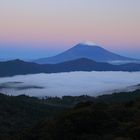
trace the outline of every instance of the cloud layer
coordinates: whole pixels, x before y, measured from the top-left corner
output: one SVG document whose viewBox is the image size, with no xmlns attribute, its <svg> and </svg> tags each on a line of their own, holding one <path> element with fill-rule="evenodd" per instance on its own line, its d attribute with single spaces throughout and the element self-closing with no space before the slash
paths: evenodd
<svg viewBox="0 0 140 140">
<path fill-rule="evenodd" d="M 74 96 L 86 94 L 87 95 L 95 96 L 107 93 L 110 93 L 111 91 L 124 89 L 127 87 L 139 84 L 140 82 L 140 72 L 132 72 L 134 73 L 126 72 L 72 72 L 70 73 L 47 74 L 42 74 L 26 75 L 18 76 L 3 78 L 0 79 L 0 84 L 1 88 L 0 91 L 7 94 L 14 95 L 26 94 L 27 95 L 40 97 L 45 96 L 57 96 L 72 95 Z M 5 87 L 2 88 L 2 84 L 7 86 L 7 88 Z"/>
</svg>

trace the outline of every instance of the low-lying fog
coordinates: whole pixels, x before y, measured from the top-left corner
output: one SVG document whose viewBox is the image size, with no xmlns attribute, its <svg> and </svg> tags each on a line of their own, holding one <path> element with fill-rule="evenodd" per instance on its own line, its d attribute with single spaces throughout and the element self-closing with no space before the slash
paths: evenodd
<svg viewBox="0 0 140 140">
<path fill-rule="evenodd" d="M 46 74 L 39 74 L 25 75 L 10 77 L 4 78 L 0 78 L 0 92 L 11 95 L 17 95 L 24 94 L 32 96 L 36 96 L 40 97 L 45 96 L 60 96 L 69 95 L 73 96 L 82 95 L 88 95 L 95 96 L 107 93 L 111 93 L 112 91 L 123 90 L 130 86 L 140 84 L 140 72 L 131 72 L 133 73 L 127 72 L 71 72 L 69 73 Z"/>
</svg>

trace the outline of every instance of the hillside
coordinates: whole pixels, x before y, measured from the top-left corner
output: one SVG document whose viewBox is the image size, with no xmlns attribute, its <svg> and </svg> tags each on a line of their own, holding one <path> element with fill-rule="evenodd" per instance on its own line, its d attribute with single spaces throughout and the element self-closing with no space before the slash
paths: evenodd
<svg viewBox="0 0 140 140">
<path fill-rule="evenodd" d="M 139 121 L 140 113 L 139 115 L 140 99 L 140 90 L 134 92 L 124 93 L 115 93 L 111 95 L 105 95 L 97 97 L 98 98 L 87 96 L 78 96 L 80 97 L 65 96 L 61 98 L 55 97 L 54 98 L 48 97 L 45 99 L 40 99 L 23 95 L 19 96 L 8 96 L 0 93 L 0 140 L 46 140 L 56 140 L 61 138 L 63 140 L 80 139 L 89 140 L 87 139 L 104 140 L 111 140 L 114 138 L 120 137 L 131 138 L 131 140 L 138 140 L 139 133 L 138 133 L 140 125 Z M 127 131 L 130 131 L 129 136 Z"/>
<path fill-rule="evenodd" d="M 46 104 L 43 100 L 39 100 L 39 99 L 22 95 L 17 97 L 4 95 L 5 94 L 0 94 L 0 140 L 19 140 L 29 128 L 31 128 L 36 125 L 43 119 L 47 119 L 51 118 L 57 114 L 61 111 L 65 109 L 62 107 Z"/>
<path fill-rule="evenodd" d="M 100 102 L 92 101 L 80 103 L 76 105 L 73 109 L 67 111 L 51 121 L 43 121 L 36 126 L 37 127 L 32 128 L 25 138 L 27 140 L 60 140 L 58 139 L 65 140 L 139 140 L 140 136 L 140 110 L 139 112 L 140 104 L 140 98 L 136 98 L 138 99 L 127 101 L 129 102 L 122 102 L 118 103 L 114 102 Z M 140 95 L 140 90 L 136 92 Z M 121 96 L 123 97 L 125 95 L 126 93 Z M 135 92 L 134 92 L 130 94 L 135 94 Z M 108 97 L 108 101 L 110 100 Z M 118 94 L 117 93 L 116 98 Z"/>
<path fill-rule="evenodd" d="M 0 62 L 0 77 L 10 76 L 19 75 L 29 74 L 44 73 L 53 73 L 64 72 L 81 71 L 140 71 L 140 64 L 130 63 L 132 64 L 114 65 L 110 64 L 101 62 L 96 62 L 92 60 L 85 58 L 81 58 L 79 59 L 73 60 L 57 64 L 39 64 L 28 62 L 27 62 L 20 60 L 13 60 L 4 62 Z"/>
</svg>

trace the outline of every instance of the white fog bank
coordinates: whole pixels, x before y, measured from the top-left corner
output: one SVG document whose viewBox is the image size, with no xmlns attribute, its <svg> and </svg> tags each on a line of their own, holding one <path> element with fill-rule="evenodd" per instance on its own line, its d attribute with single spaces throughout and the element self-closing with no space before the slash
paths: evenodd
<svg viewBox="0 0 140 140">
<path fill-rule="evenodd" d="M 16 95 L 25 94 L 27 95 L 40 97 L 47 96 L 57 96 L 72 95 L 70 96 L 86 95 L 95 96 L 107 93 L 110 93 L 110 91 L 118 90 L 122 90 L 130 86 L 140 84 L 140 72 L 131 72 L 133 73 L 127 72 L 69 72 L 71 73 L 67 73 L 47 74 L 39 74 L 25 75 L 10 77 L 4 78 L 0 78 L 0 92 L 11 95 Z"/>
</svg>

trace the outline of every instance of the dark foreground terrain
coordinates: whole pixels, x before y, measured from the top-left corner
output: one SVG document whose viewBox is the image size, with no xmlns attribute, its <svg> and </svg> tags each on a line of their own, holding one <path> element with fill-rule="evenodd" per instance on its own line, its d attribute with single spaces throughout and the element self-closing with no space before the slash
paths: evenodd
<svg viewBox="0 0 140 140">
<path fill-rule="evenodd" d="M 39 99 L 22 95 L 16 97 L 0 94 L 0 140 L 139 140 L 140 138 L 140 90 L 134 92 L 124 93 L 118 93 L 110 95 L 106 95 L 100 96 L 96 98 L 87 96 L 83 96 L 77 97 L 66 96 L 62 98 L 53 98 Z"/>
</svg>

